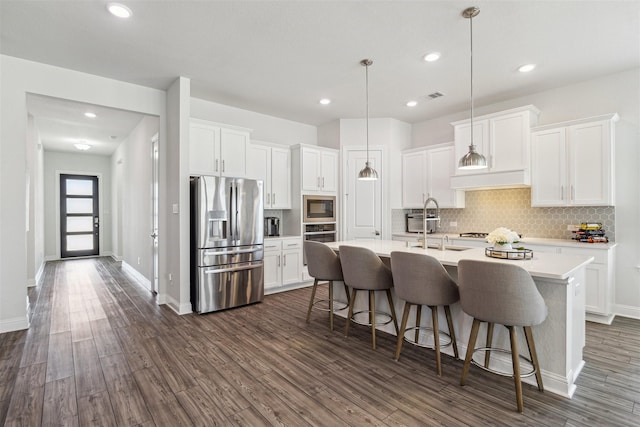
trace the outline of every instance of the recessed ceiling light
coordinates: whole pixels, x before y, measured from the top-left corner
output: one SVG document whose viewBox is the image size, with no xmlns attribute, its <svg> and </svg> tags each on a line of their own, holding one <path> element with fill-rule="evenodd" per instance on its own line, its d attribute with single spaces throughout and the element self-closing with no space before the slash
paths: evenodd
<svg viewBox="0 0 640 427">
<path fill-rule="evenodd" d="M 428 62 L 432 62 L 436 61 L 440 58 L 441 54 L 438 52 L 431 52 L 424 56 L 424 60 Z"/>
<path fill-rule="evenodd" d="M 90 149 L 92 147 L 88 144 L 84 143 L 77 143 L 73 145 L 75 146 L 75 148 L 81 151 L 86 151 Z"/>
<path fill-rule="evenodd" d="M 85 116 L 89 118 L 95 118 L 97 117 L 95 113 L 89 112 L 84 113 Z"/>
<path fill-rule="evenodd" d="M 523 65 L 518 68 L 518 71 L 524 73 L 529 72 L 536 68 L 536 64 L 525 64 L 527 65 Z"/>
<path fill-rule="evenodd" d="M 331 102 L 331 100 L 327 98 L 322 98 L 324 99 L 320 99 L 319 103 L 323 105 L 329 105 Z"/>
<path fill-rule="evenodd" d="M 107 6 L 108 11 L 115 16 L 121 18 L 128 18 L 132 15 L 132 11 L 127 6 L 117 3 L 109 3 Z"/>
<path fill-rule="evenodd" d="M 417 101 L 411 100 L 406 103 L 406 106 L 411 107 L 415 107 L 417 105 Z"/>
</svg>

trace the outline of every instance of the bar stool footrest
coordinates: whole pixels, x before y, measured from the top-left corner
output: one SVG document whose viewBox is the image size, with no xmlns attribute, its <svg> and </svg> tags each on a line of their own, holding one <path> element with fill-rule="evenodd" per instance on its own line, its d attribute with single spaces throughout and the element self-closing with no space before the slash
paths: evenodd
<svg viewBox="0 0 640 427">
<path fill-rule="evenodd" d="M 327 312 L 330 311 L 328 306 L 329 300 L 327 299 L 319 299 L 315 301 L 314 301 L 312 305 L 314 309 Z M 339 300 L 334 300 L 334 312 L 337 311 L 345 309 L 349 307 L 349 304 Z M 322 303 L 327 305 L 327 307 L 321 306 L 316 307 L 316 305 Z M 338 303 L 338 305 L 335 304 Z"/>
<path fill-rule="evenodd" d="M 497 352 L 507 354 L 511 356 L 511 351 L 505 349 L 492 347 L 482 347 L 478 348 L 475 348 L 471 359 L 471 363 L 481 369 L 492 373 L 498 375 L 505 377 L 513 378 L 513 373 L 511 372 L 498 371 L 494 369 L 485 366 L 481 363 L 474 360 L 473 357 L 477 352 L 487 352 L 485 351 Z M 519 355 L 519 359 L 526 362 L 526 364 L 531 365 L 531 370 L 525 372 L 521 372 L 520 377 L 523 378 L 529 377 L 535 374 L 536 370 L 531 360 L 525 356 Z"/>
<path fill-rule="evenodd" d="M 379 319 L 379 316 L 382 316 L 382 318 L 387 319 L 383 322 L 376 322 L 376 326 L 386 325 L 392 322 L 393 318 L 389 313 L 381 311 L 375 311 L 376 316 L 376 320 Z M 357 324 L 367 326 L 372 326 L 369 321 L 364 322 L 357 319 L 357 316 L 363 314 L 369 314 L 369 310 L 362 310 L 353 313 L 350 320 Z"/>
<path fill-rule="evenodd" d="M 433 328 L 425 326 L 413 326 L 405 329 L 403 336 L 403 340 L 408 343 L 421 347 L 430 349 L 435 350 L 435 345 L 431 345 L 424 343 L 419 342 L 412 338 L 407 338 L 407 333 L 416 330 L 428 331 L 432 332 L 426 336 L 433 339 Z M 449 333 L 439 330 L 440 346 L 442 348 L 448 347 L 452 345 L 452 339 Z"/>
</svg>

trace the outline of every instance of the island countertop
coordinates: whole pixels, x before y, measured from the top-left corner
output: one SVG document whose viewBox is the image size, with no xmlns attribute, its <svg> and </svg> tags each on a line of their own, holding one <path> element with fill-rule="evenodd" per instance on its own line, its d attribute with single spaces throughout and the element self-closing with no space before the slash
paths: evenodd
<svg viewBox="0 0 640 427">
<path fill-rule="evenodd" d="M 335 250 L 341 245 L 364 247 L 373 250 L 379 257 L 389 257 L 392 251 L 398 251 L 427 254 L 436 258 L 443 266 L 456 266 L 461 259 L 468 259 L 502 263 L 511 263 L 521 266 L 533 277 L 550 279 L 565 280 L 576 270 L 585 266 L 595 259 L 591 256 L 584 256 L 564 254 L 542 253 L 533 252 L 532 258 L 527 260 L 509 260 L 494 258 L 486 256 L 484 248 L 471 248 L 463 250 L 454 250 L 424 249 L 420 247 L 409 247 L 406 242 L 387 240 L 353 240 L 326 243 L 328 246 Z"/>
</svg>

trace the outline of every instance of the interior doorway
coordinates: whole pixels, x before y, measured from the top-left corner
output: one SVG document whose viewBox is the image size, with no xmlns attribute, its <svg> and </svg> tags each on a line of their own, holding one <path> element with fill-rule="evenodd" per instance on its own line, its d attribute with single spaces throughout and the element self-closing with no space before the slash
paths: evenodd
<svg viewBox="0 0 640 427">
<path fill-rule="evenodd" d="M 343 186 L 345 190 L 344 211 L 346 240 L 382 239 L 382 150 L 368 150 L 368 160 L 379 175 L 379 179 L 374 181 L 363 181 L 357 179 L 358 173 L 364 166 L 367 159 L 367 151 L 359 150 L 347 150 Z"/>
<path fill-rule="evenodd" d="M 98 180 L 98 176 L 90 175 L 60 174 L 60 250 L 61 258 L 88 256 L 98 256 L 100 252 L 99 244 L 100 238 L 100 230 Z"/>
</svg>

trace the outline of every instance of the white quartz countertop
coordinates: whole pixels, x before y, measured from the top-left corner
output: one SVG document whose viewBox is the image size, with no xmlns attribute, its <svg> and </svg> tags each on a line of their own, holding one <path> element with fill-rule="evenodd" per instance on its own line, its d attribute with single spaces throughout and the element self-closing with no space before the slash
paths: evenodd
<svg viewBox="0 0 640 427">
<path fill-rule="evenodd" d="M 569 239 L 558 239 L 544 238 L 528 237 L 524 236 L 516 246 L 527 246 L 527 244 L 532 244 L 570 247 L 592 249 L 603 249 L 605 250 L 616 246 L 616 242 L 600 243 L 589 243 L 581 242 Z M 440 239 L 443 237 L 447 236 L 451 239 L 460 240 L 465 240 L 478 242 L 483 240 L 482 238 L 466 237 L 460 237 L 458 233 L 435 233 L 433 234 L 428 234 L 426 239 Z M 416 233 L 400 232 L 398 233 L 393 233 L 392 236 L 405 237 L 414 237 L 417 239 L 422 239 L 422 233 Z M 491 246 L 488 242 L 486 246 Z"/>
<path fill-rule="evenodd" d="M 513 263 L 522 267 L 530 273 L 532 277 L 562 280 L 569 278 L 573 271 L 586 265 L 595 259 L 590 256 L 548 253 L 538 253 L 534 251 L 532 259 L 526 260 L 505 260 L 485 256 L 485 248 L 471 248 L 467 250 L 459 251 L 432 249 L 425 249 L 418 247 L 407 247 L 407 242 L 387 240 L 354 240 L 326 243 L 330 247 L 336 251 L 340 245 L 358 246 L 368 248 L 381 257 L 388 257 L 392 251 L 399 251 L 415 253 L 425 253 L 434 257 L 446 266 L 456 266 L 461 259 L 470 259 L 502 263 Z"/>
</svg>

